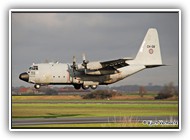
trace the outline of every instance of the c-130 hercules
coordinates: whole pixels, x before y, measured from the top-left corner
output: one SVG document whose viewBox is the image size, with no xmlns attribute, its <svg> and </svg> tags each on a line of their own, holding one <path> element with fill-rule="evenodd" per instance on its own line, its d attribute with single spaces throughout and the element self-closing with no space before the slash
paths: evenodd
<svg viewBox="0 0 190 140">
<path fill-rule="evenodd" d="M 147 68 L 151 68 L 161 66 L 163 66 L 162 61 L 159 42 L 158 34 L 156 28 L 150 28 L 148 31 L 136 56 L 135 59 L 129 58 L 124 58 L 108 61 L 98 61 L 90 62 L 86 60 L 85 55 L 83 55 L 83 60 L 82 64 L 77 64 L 74 55 L 72 64 L 56 63 L 44 63 L 34 64 L 30 67 L 28 71 L 20 74 L 19 78 L 24 81 L 34 84 L 34 87 L 37 89 L 44 85 L 73 85 L 75 89 L 81 89 L 79 88 L 87 89 L 89 88 L 96 89 L 98 85 L 105 85 L 114 83 L 127 77 L 138 72 Z"/>
</svg>

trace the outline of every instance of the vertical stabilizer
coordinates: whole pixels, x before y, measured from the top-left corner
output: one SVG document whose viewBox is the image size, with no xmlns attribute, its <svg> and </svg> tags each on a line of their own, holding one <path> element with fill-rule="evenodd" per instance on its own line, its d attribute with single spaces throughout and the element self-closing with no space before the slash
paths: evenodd
<svg viewBox="0 0 190 140">
<path fill-rule="evenodd" d="M 137 54 L 135 59 L 136 63 L 145 65 L 146 66 L 151 66 L 162 65 L 162 61 L 160 49 L 158 34 L 157 30 L 154 28 L 150 28 L 147 32 L 146 36 L 145 37 Z"/>
</svg>

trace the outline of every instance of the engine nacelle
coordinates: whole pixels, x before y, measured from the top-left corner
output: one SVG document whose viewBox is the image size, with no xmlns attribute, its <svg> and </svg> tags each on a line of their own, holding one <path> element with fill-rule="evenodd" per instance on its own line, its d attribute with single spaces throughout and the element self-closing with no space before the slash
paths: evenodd
<svg viewBox="0 0 190 140">
<path fill-rule="evenodd" d="M 115 70 L 86 70 L 86 74 L 91 75 L 103 75 L 112 74 L 119 73 Z"/>
<path fill-rule="evenodd" d="M 89 62 L 87 65 L 87 69 L 90 70 L 97 70 L 102 68 L 102 64 L 101 66 L 100 62 L 96 61 L 98 62 Z"/>
</svg>

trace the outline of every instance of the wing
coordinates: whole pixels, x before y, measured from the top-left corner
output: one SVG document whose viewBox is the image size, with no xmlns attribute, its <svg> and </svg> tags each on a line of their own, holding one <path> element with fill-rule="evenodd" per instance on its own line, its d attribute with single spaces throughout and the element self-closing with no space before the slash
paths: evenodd
<svg viewBox="0 0 190 140">
<path fill-rule="evenodd" d="M 100 63 L 102 66 L 101 70 L 118 70 L 116 69 L 120 68 L 130 65 L 126 63 L 126 60 L 130 60 L 128 59 L 116 59 L 118 60 L 113 60 L 109 61 L 101 62 Z"/>
<path fill-rule="evenodd" d="M 121 58 L 123 59 L 119 59 L 107 61 L 102 62 L 98 61 L 91 62 L 85 63 L 84 64 L 84 60 L 82 64 L 78 65 L 77 66 L 77 71 L 82 72 L 86 73 L 84 74 L 93 75 L 100 75 L 113 74 L 117 72 L 118 72 L 118 68 L 121 68 L 129 65 L 129 64 L 125 62 L 128 60 L 133 60 L 130 58 Z"/>
</svg>

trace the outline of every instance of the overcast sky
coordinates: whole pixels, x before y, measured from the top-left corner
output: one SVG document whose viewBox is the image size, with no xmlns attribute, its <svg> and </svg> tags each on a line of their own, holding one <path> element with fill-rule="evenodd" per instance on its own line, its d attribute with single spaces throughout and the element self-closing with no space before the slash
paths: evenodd
<svg viewBox="0 0 190 140">
<path fill-rule="evenodd" d="M 139 13 L 77 13 L 26 13 L 12 13 L 11 23 L 12 63 L 12 86 L 33 86 L 19 79 L 19 74 L 26 71 L 32 63 L 38 63 L 45 62 L 45 60 L 54 61 L 58 61 L 64 63 L 72 63 L 72 58 L 75 54 L 78 63 L 82 63 L 82 53 L 85 53 L 88 60 L 91 61 L 104 61 L 127 57 L 135 57 L 143 40 L 148 28 L 157 28 L 159 36 L 163 63 L 170 66 L 167 66 L 144 70 L 123 80 L 111 85 L 111 86 L 126 85 L 131 85 L 135 84 L 140 85 L 146 85 L 151 82 L 154 85 L 163 85 L 172 82 L 176 85 L 178 85 L 178 61 L 179 53 L 178 49 L 179 39 L 179 17 L 178 13 L 165 12 L 159 13 Z"/>
</svg>

